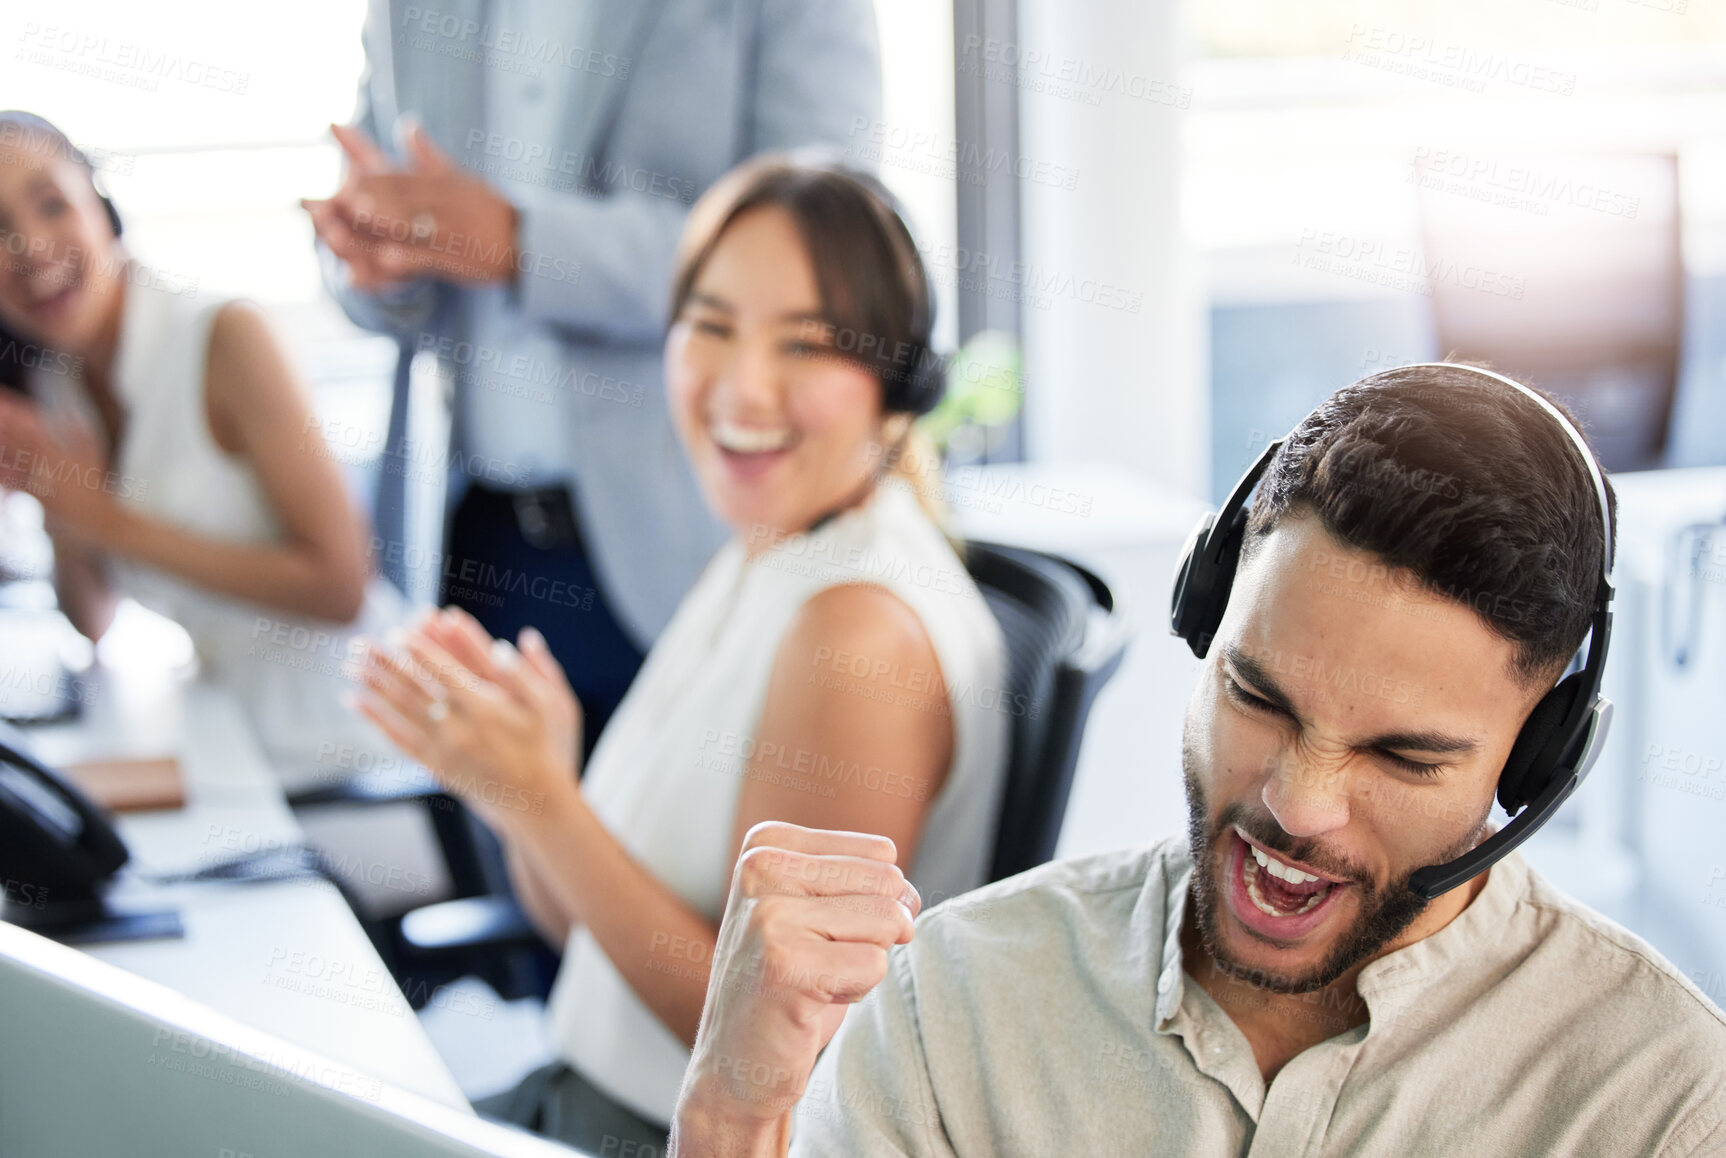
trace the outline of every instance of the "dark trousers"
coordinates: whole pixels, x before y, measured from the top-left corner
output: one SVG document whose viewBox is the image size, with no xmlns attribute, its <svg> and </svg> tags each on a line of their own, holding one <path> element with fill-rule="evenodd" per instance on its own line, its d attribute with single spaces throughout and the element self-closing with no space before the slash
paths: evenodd
<svg viewBox="0 0 1726 1158">
<path fill-rule="evenodd" d="M 580 702 L 583 714 L 582 768 L 645 657 L 611 613 L 588 559 L 567 490 L 543 491 L 529 497 L 472 485 L 451 514 L 439 584 L 439 605 L 456 605 L 471 613 L 492 636 L 515 641 L 522 627 L 533 626 L 542 633 Z M 503 851 L 495 835 L 470 814 L 462 815 L 460 826 L 468 835 L 444 841 L 457 896 L 512 893 Z"/>
<path fill-rule="evenodd" d="M 521 628 L 532 625 L 543 634 L 581 703 L 584 719 L 584 761 L 645 658 L 613 615 L 589 561 L 567 491 L 544 491 L 528 497 L 472 485 L 452 513 L 440 581 L 440 604 L 455 604 L 472 614 L 491 635 L 515 641 Z"/>
</svg>

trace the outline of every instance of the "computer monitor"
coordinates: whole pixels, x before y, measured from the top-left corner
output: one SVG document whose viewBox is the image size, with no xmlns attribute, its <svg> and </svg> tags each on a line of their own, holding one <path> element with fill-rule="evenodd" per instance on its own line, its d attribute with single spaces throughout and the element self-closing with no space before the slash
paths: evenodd
<svg viewBox="0 0 1726 1158">
<path fill-rule="evenodd" d="M 511 1158 L 571 1158 L 578 1151 L 443 1106 L 231 1020 L 175 992 L 9 923 L 0 922 L 0 1155 L 57 1158 L 126 1155 L 130 1158 L 272 1158 L 290 1155 L 364 1155 L 368 1158 L 448 1158 L 490 1155 Z"/>
</svg>

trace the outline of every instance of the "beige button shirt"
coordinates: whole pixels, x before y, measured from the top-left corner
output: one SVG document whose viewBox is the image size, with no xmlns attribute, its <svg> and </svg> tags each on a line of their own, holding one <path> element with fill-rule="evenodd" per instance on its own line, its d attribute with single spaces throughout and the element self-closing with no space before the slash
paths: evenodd
<svg viewBox="0 0 1726 1158">
<path fill-rule="evenodd" d="M 1183 838 L 1154 846 L 1046 866 L 942 906 L 920 920 L 916 940 L 894 953 L 887 980 L 851 1014 L 817 1067 L 794 1121 L 794 1155 L 1052 1156 L 1057 1155 L 1304 1156 L 1691 1156 L 1726 1154 L 1726 1016 L 1648 944 L 1556 891 L 1514 855 L 1497 865 L 1469 908 L 1437 934 L 1367 965 L 1357 983 L 1370 1019 L 1292 1058 L 1267 1089 L 1247 1041 L 1221 1007 L 1183 972 L 1179 935 L 1192 867 Z M 1314 1019 L 1341 1016 L 1314 997 Z"/>
</svg>

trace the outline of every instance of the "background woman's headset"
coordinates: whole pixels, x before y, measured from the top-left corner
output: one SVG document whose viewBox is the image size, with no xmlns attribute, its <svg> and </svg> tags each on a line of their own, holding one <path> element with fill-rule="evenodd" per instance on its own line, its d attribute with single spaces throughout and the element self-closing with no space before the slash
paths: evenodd
<svg viewBox="0 0 1726 1158">
<path fill-rule="evenodd" d="M 900 200 L 878 177 L 845 161 L 829 149 L 817 147 L 792 151 L 790 155 L 795 160 L 845 176 L 871 194 L 876 204 L 879 225 L 885 234 L 894 234 L 916 260 L 922 275 L 923 299 L 911 321 L 909 347 L 901 363 L 883 373 L 883 410 L 921 417 L 934 409 L 944 395 L 948 357 L 936 353 L 932 347 L 936 288 Z"/>
<path fill-rule="evenodd" d="M 1595 593 L 1586 656 L 1579 669 L 1565 676 L 1531 709 L 1499 776 L 1497 799 L 1513 819 L 1505 828 L 1455 860 L 1416 871 L 1409 887 L 1429 901 L 1490 867 L 1535 833 L 1589 773 L 1603 748 L 1612 715 L 1612 702 L 1599 695 L 1612 621 L 1613 527 L 1603 475 L 1580 432 L 1551 403 L 1529 388 L 1495 372 L 1461 364 L 1421 363 L 1401 369 L 1441 368 L 1476 373 L 1522 393 L 1555 419 L 1577 451 L 1595 489 L 1603 530 L 1602 573 Z M 1223 617 L 1243 547 L 1249 498 L 1284 440 L 1273 441 L 1237 483 L 1218 513 L 1200 519 L 1176 568 L 1171 610 L 1171 632 L 1187 641 L 1196 657 L 1204 658 Z"/>
</svg>

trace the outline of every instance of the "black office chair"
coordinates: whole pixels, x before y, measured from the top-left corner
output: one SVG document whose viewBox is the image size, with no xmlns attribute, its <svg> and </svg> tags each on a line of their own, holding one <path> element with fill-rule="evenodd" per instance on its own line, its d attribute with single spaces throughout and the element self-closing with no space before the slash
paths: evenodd
<svg viewBox="0 0 1726 1158">
<path fill-rule="evenodd" d="M 1030 707 L 1013 715 L 1009 760 L 988 880 L 1001 880 L 1053 859 L 1066 810 L 1085 726 L 1094 698 L 1121 665 L 1129 629 L 1125 608 L 1105 582 L 1093 572 L 1064 558 L 1000 544 L 973 542 L 967 545 L 967 566 L 999 623 L 1008 647 L 1010 704 Z"/>
<path fill-rule="evenodd" d="M 1008 765 L 988 878 L 997 881 L 1052 859 L 1067 806 L 1085 724 L 1097 693 L 1119 668 L 1130 629 L 1125 608 L 1109 586 L 1092 571 L 1061 557 L 994 543 L 968 543 L 966 564 L 1004 633 L 1009 661 L 1008 684 L 1002 701 L 1012 712 Z M 507 998 L 531 993 L 550 980 L 542 968 L 529 968 L 527 950 L 540 948 L 536 933 L 512 897 L 493 894 L 446 901 L 411 911 L 400 920 L 401 957 L 434 965 L 440 974 L 477 973 Z"/>
<path fill-rule="evenodd" d="M 1479 197 L 1493 186 L 1460 180 L 1441 163 L 1423 166 L 1417 192 L 1437 349 L 1449 356 L 1479 361 L 1560 396 L 1586 425 L 1591 445 L 1608 471 L 1640 471 L 1661 465 L 1669 444 L 1684 347 L 1685 293 L 1679 159 L 1675 154 L 1537 152 L 1486 153 L 1468 160 L 1491 163 L 1498 174 L 1527 176 L 1530 193 L 1520 211 Z"/>
</svg>

